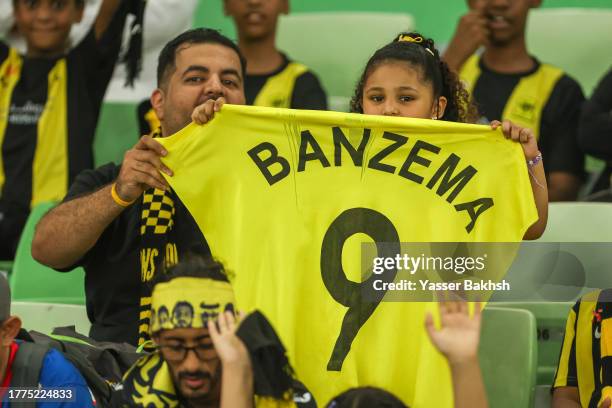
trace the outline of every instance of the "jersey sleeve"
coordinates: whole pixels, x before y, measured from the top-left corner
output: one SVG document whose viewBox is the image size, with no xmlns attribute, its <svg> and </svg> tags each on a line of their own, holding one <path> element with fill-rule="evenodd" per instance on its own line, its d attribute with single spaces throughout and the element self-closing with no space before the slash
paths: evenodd
<svg viewBox="0 0 612 408">
<path fill-rule="evenodd" d="M 580 302 L 579 300 L 571 309 L 567 320 L 559 361 L 552 388 L 565 387 L 578 387 L 576 357 L 576 329 L 577 315 L 579 310 Z"/>
<path fill-rule="evenodd" d="M 570 173 L 582 178 L 584 174 L 584 154 L 579 148 L 577 135 L 578 131 L 578 125 L 581 109 L 585 98 L 578 83 L 569 76 L 565 75 L 560 78 L 544 108 L 543 115 L 542 132 L 539 143 L 546 144 L 544 162 L 547 173 L 556 172 Z"/>
<path fill-rule="evenodd" d="M 48 408 L 71 408 L 75 407 L 92 408 L 95 406 L 93 398 L 88 386 L 84 378 L 74 365 L 67 360 L 60 352 L 54 349 L 50 349 L 44 359 L 40 374 L 39 381 L 43 388 L 56 388 L 60 390 L 71 390 L 74 398 L 71 400 L 44 403 L 43 405 Z"/>
<path fill-rule="evenodd" d="M 4 41 L 0 40 L 0 64 L 4 62 L 8 57 L 10 48 Z"/>
<path fill-rule="evenodd" d="M 98 99 L 102 100 L 107 87 L 119 58 L 123 36 L 123 32 L 129 9 L 130 1 L 123 0 L 106 29 L 99 38 L 96 38 L 95 31 L 93 25 L 87 34 L 80 43 L 69 52 L 68 57 L 68 61 L 73 64 L 82 65 L 83 69 L 78 71 L 87 77 L 86 84 L 96 96 Z"/>
<path fill-rule="evenodd" d="M 85 170 L 79 174 L 71 186 L 66 196 L 62 202 L 64 203 L 92 193 L 109 184 L 117 178 L 120 167 L 112 163 L 109 163 L 95 170 Z M 64 268 L 55 268 L 60 272 L 68 272 L 77 267 L 85 265 L 91 258 L 95 258 L 98 242 L 94 247 L 87 252 L 81 259 L 71 266 Z M 97 240 L 99 241 L 105 239 L 106 232 Z"/>
<path fill-rule="evenodd" d="M 327 96 L 319 80 L 316 75 L 309 71 L 308 71 L 298 77 L 296 80 L 291 100 L 291 108 L 296 109 L 323 110 L 327 110 Z"/>
<path fill-rule="evenodd" d="M 151 134 L 152 130 L 149 122 L 147 119 L 147 114 L 151 111 L 152 107 L 150 100 L 147 99 L 138 104 L 137 111 L 137 116 L 139 127 L 140 132 L 139 136 Z"/>
<path fill-rule="evenodd" d="M 586 153 L 607 161 L 612 160 L 612 68 L 600 82 L 596 88 L 591 98 L 585 102 L 580 119 L 579 130 L 579 142 L 582 150 Z"/>
<path fill-rule="evenodd" d="M 63 202 L 66 202 L 93 192 L 109 184 L 116 179 L 120 168 L 113 163 L 109 163 L 94 170 L 85 170 L 79 174 L 71 186 Z"/>
</svg>

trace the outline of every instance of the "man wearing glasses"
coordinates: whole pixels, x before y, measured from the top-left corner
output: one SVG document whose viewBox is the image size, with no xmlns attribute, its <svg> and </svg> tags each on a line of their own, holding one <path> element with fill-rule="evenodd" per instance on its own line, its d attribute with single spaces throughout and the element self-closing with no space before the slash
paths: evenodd
<svg viewBox="0 0 612 408">
<path fill-rule="evenodd" d="M 202 407 L 252 407 L 257 394 L 257 407 L 268 406 L 261 403 L 261 397 L 274 407 L 294 406 L 289 391 L 293 390 L 297 406 L 314 407 L 314 399 L 291 375 L 292 370 L 286 357 L 284 347 L 263 315 L 257 312 L 241 318 L 240 325 L 234 317 L 235 303 L 233 291 L 221 264 L 209 258 L 188 254 L 183 260 L 158 277 L 152 291 L 151 308 L 151 335 L 156 351 L 140 359 L 126 374 L 121 394 L 122 406 L 135 407 L 165 406 L 197 408 Z M 297 403 L 306 400 L 306 404 Z"/>
</svg>

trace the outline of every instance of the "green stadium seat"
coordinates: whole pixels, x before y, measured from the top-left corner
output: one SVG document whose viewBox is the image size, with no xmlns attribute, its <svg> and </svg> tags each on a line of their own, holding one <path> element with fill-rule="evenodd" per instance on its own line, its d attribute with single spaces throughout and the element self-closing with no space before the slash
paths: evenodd
<svg viewBox="0 0 612 408">
<path fill-rule="evenodd" d="M 490 300 L 495 301 L 551 301 L 574 302 L 581 296 L 597 288 L 611 287 L 610 268 L 612 264 L 612 204 L 592 202 L 569 202 L 565 203 L 550 203 L 549 208 L 548 226 L 542 237 L 537 242 L 523 242 L 520 251 L 506 277 L 512 288 L 512 292 L 496 292 Z"/>
<path fill-rule="evenodd" d="M 47 211 L 53 207 L 55 203 L 43 203 L 33 208 L 20 239 L 10 280 L 13 301 L 43 302 L 84 305 L 85 301 L 84 288 L 84 272 L 82 268 L 78 268 L 68 273 L 60 273 L 37 262 L 31 257 L 31 244 L 37 222 Z"/>
<path fill-rule="evenodd" d="M 602 51 L 612 49 L 612 9 L 606 8 L 543 8 L 530 11 L 526 37 L 529 51 L 542 61 L 553 64 L 561 68 L 578 81 L 582 86 L 585 93 L 589 96 L 599 80 L 609 69 L 612 62 L 609 57 L 609 53 Z"/>
<path fill-rule="evenodd" d="M 328 95 L 329 110 L 348 111 L 350 99 L 360 75 L 367 61 L 376 49 L 391 41 L 397 34 L 414 28 L 414 20 L 410 14 L 369 12 L 314 12 L 310 13 L 296 13 L 281 17 L 277 32 L 277 46 L 286 52 L 289 57 L 306 65 L 318 75 Z"/>
<path fill-rule="evenodd" d="M 576 300 L 580 296 L 595 289 L 612 287 L 612 283 L 610 265 L 612 265 L 612 203 L 582 202 L 551 203 L 549 207 L 549 215 L 547 229 L 539 241 L 552 242 L 559 242 L 559 250 L 561 254 L 549 281 L 552 285 L 559 284 L 569 284 L 582 285 L 582 291 L 576 294 L 575 298 L 570 300 Z"/>
<path fill-rule="evenodd" d="M 539 241 L 554 242 L 612 242 L 612 203 L 586 202 L 556 202 L 549 205 L 548 223 L 545 232 Z"/>
<path fill-rule="evenodd" d="M 139 129 L 137 117 L 137 104 L 133 103 L 105 102 L 102 108 L 94 142 L 94 158 L 96 167 L 111 162 L 118 164 L 123 160 L 123 156 L 126 150 L 130 149 L 139 140 Z"/>
<path fill-rule="evenodd" d="M 567 317 L 573 304 L 572 302 L 497 302 L 488 304 L 496 308 L 506 307 L 507 308 L 526 310 L 533 314 L 536 320 L 537 328 L 537 345 L 538 349 L 537 380 L 537 385 L 551 385 L 558 362 L 559 355 L 563 339 Z"/>
<path fill-rule="evenodd" d="M 20 317 L 23 323 L 23 327 L 28 330 L 35 330 L 42 333 L 50 334 L 55 327 L 75 326 L 77 332 L 88 335 L 91 324 L 88 319 L 85 307 L 80 305 L 28 302 L 18 302 L 11 302 L 11 314 Z"/>
<path fill-rule="evenodd" d="M 531 408 L 533 404 L 536 382 L 537 351 L 536 342 L 536 324 L 535 317 L 529 311 L 509 308 L 497 308 L 489 305 L 484 309 L 479 357 L 490 408 Z"/>
<path fill-rule="evenodd" d="M 3 273 L 8 274 L 11 272 L 13 264 L 13 261 L 0 261 L 0 272 L 5 272 Z"/>
</svg>

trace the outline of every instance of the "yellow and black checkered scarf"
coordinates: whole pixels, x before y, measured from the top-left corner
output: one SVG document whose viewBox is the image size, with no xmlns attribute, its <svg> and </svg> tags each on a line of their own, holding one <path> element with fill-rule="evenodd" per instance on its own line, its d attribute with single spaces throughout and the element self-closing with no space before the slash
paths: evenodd
<svg viewBox="0 0 612 408">
<path fill-rule="evenodd" d="M 149 339 L 149 328 L 151 313 L 151 289 L 149 283 L 160 268 L 168 268 L 178 262 L 178 254 L 174 230 L 175 204 L 177 198 L 175 193 L 171 190 L 165 191 L 157 189 L 148 189 L 142 196 L 140 232 L 141 241 L 139 262 L 141 269 L 141 290 L 139 314 L 139 337 L 138 344 L 141 345 Z M 160 137 L 160 131 L 153 133 L 151 137 Z"/>
</svg>

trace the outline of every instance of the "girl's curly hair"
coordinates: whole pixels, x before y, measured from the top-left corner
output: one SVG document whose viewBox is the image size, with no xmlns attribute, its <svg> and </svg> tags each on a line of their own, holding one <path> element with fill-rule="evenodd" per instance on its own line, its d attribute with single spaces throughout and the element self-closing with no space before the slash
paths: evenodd
<svg viewBox="0 0 612 408">
<path fill-rule="evenodd" d="M 369 60 L 357 85 L 350 107 L 352 112 L 363 113 L 363 107 L 362 102 L 365 82 L 373 70 L 385 62 L 392 61 L 403 61 L 420 70 L 423 81 L 431 83 L 435 100 L 443 95 L 447 100 L 447 105 L 443 116 L 438 119 L 449 121 L 467 123 L 475 123 L 478 119 L 478 112 L 475 106 L 470 100 L 469 94 L 455 73 L 451 71 L 446 63 L 441 58 L 433 40 L 423 37 L 420 33 L 412 32 L 401 34 L 392 42 L 377 50 Z"/>
</svg>

